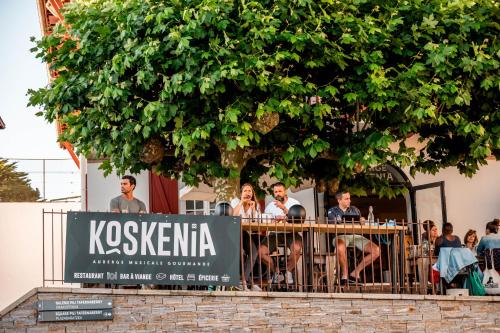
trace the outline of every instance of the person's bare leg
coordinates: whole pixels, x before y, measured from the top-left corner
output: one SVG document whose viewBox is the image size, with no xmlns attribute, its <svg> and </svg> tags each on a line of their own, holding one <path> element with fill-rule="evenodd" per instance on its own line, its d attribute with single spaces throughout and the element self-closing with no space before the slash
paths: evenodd
<svg viewBox="0 0 500 333">
<path fill-rule="evenodd" d="M 265 245 L 260 245 L 259 250 L 259 256 L 264 264 L 267 265 L 268 268 L 270 272 L 274 272 L 275 270 L 273 261 L 269 253 L 269 248 Z"/>
<path fill-rule="evenodd" d="M 287 271 L 292 272 L 295 268 L 297 263 L 301 256 L 302 247 L 302 243 L 300 240 L 296 239 L 295 241 L 290 244 L 290 256 L 288 257 L 287 264 Z"/>
<path fill-rule="evenodd" d="M 339 263 L 341 275 L 341 279 L 347 279 L 348 277 L 347 259 L 346 246 L 344 241 L 342 240 L 336 240 L 336 245 L 335 245 Z"/>
<path fill-rule="evenodd" d="M 380 250 L 378 246 L 371 242 L 369 242 L 364 248 L 363 252 L 367 254 L 367 255 L 363 257 L 362 261 L 356 266 L 354 271 L 350 274 L 353 278 L 359 279 L 361 271 L 367 266 L 375 261 L 380 255 Z"/>
</svg>

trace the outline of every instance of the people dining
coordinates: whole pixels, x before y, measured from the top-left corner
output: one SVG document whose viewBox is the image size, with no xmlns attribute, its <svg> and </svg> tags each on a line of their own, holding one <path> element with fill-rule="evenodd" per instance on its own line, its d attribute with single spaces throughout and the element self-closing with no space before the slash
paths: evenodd
<svg viewBox="0 0 500 333">
<path fill-rule="evenodd" d="M 286 284 L 290 285 L 294 284 L 294 278 L 293 273 L 296 269 L 297 263 L 300 259 L 303 246 L 302 237 L 297 233 L 281 233 L 270 233 L 261 243 L 259 249 L 259 255 L 262 261 L 268 268 L 271 275 L 270 283 L 280 283 L 286 279 Z M 288 214 L 288 210 L 295 205 L 300 205 L 299 201 L 293 198 L 288 197 L 286 186 L 282 183 L 278 182 L 273 185 L 274 200 L 267 205 L 264 213 L 272 215 L 274 220 L 283 222 L 286 218 Z M 286 243 L 287 247 L 290 251 L 286 264 L 286 276 L 277 271 L 270 254 L 277 249 L 278 244 Z"/>
<path fill-rule="evenodd" d="M 342 234 L 335 237 L 333 241 L 338 257 L 340 269 L 340 285 L 347 285 L 349 281 L 355 284 L 359 282 L 361 272 L 369 265 L 379 258 L 380 254 L 380 249 L 376 244 L 362 235 L 354 234 Z M 336 194 L 338 205 L 328 210 L 328 223 L 342 223 L 345 219 L 356 215 L 362 225 L 365 219 L 361 218 L 359 209 L 350 204 L 350 193 L 347 191 L 341 191 Z M 355 247 L 364 254 L 363 258 L 356 266 L 352 272 L 348 275 L 347 247 Z"/>
<path fill-rule="evenodd" d="M 438 230 L 436 225 L 434 221 L 430 220 L 425 220 L 423 223 L 423 227 L 425 231 L 422 234 L 422 239 L 423 241 L 427 241 L 431 244 L 434 244 L 436 240 L 438 237 Z"/>
<path fill-rule="evenodd" d="M 478 239 L 476 230 L 470 229 L 469 229 L 465 235 L 464 238 L 464 246 L 472 251 L 474 255 L 478 255 L 477 254 L 476 248 L 478 243 Z"/>
<path fill-rule="evenodd" d="M 434 252 L 435 243 L 438 237 L 438 229 L 434 221 L 430 220 L 425 220 L 423 223 L 423 227 L 424 231 L 422 234 L 422 255 L 424 256 L 428 256 L 429 254 L 433 254 Z"/>
<path fill-rule="evenodd" d="M 256 244 L 258 243 L 258 238 L 245 231 L 242 235 L 242 257 L 244 261 L 244 264 L 242 268 L 242 281 L 239 289 L 247 291 L 249 290 L 256 291 L 261 291 L 260 287 L 253 283 L 251 276 L 251 272 L 254 266 L 258 256 L 258 249 Z M 241 188 L 240 198 L 234 198 L 231 202 L 233 216 L 239 216 L 244 219 L 250 219 L 258 217 L 260 213 L 260 206 L 257 199 L 255 191 L 252 185 L 248 183 L 244 183 Z"/>
<path fill-rule="evenodd" d="M 492 221 L 487 223 L 485 233 L 486 231 L 486 235 L 482 237 L 477 247 L 477 252 L 479 256 L 484 256 L 485 250 L 489 249 L 500 248 L 500 236 L 498 233 L 498 227 L 494 221 Z"/>
<path fill-rule="evenodd" d="M 455 235 L 453 235 L 453 225 L 448 222 L 443 225 L 443 234 L 436 239 L 435 246 L 435 251 L 434 249 L 435 256 L 439 256 L 440 249 L 446 247 L 460 248 L 462 244 L 461 241 L 459 237 Z"/>
</svg>

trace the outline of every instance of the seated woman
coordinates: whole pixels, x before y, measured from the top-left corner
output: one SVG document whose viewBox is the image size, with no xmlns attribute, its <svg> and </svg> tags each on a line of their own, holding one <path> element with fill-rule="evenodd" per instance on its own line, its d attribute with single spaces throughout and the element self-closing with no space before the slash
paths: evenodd
<svg viewBox="0 0 500 333">
<path fill-rule="evenodd" d="M 498 233 L 498 227 L 494 221 L 492 221 L 487 223 L 486 228 L 486 235 L 482 237 L 477 247 L 477 251 L 478 255 L 483 256 L 486 249 L 489 249 L 500 248 L 500 236 Z"/>
<path fill-rule="evenodd" d="M 423 250 L 424 254 L 422 255 L 427 256 L 430 250 L 430 252 L 432 255 L 435 244 L 435 243 L 438 237 L 438 231 L 437 227 L 433 221 L 431 220 L 427 220 L 423 222 L 423 227 L 425 231 L 422 234 L 422 242 L 427 245 L 427 251 Z"/>
<path fill-rule="evenodd" d="M 478 239 L 476 231 L 472 229 L 469 229 L 465 235 L 464 238 L 464 243 L 465 247 L 470 249 L 473 253 L 475 255 L 477 255 L 476 247 L 478 243 Z"/>
<path fill-rule="evenodd" d="M 438 265 L 442 261 L 439 255 L 441 248 L 462 248 L 462 243 L 459 237 L 453 234 L 453 225 L 450 223 L 445 223 L 443 227 L 443 234 L 437 238 L 435 248 L 435 254 L 438 258 Z M 464 279 L 464 275 L 460 275 L 458 274 L 461 269 L 466 266 L 456 268 L 456 264 L 451 264 L 452 261 L 448 258 L 445 265 L 440 268 L 441 275 L 444 279 L 446 289 L 449 288 L 456 288 L 463 285 Z M 446 278 L 443 272 L 446 272 L 449 281 L 452 275 L 453 277 L 450 282 L 446 282 Z M 459 262 L 463 264 L 465 262 L 463 259 Z M 470 257 L 473 257 L 475 261 L 475 257 L 471 253 Z M 456 269 L 450 269 L 450 267 L 454 267 Z M 461 253 L 460 256 L 464 256 Z"/>
<path fill-rule="evenodd" d="M 260 213 L 260 209 L 253 186 L 248 183 L 244 183 L 241 188 L 241 194 L 240 199 L 235 198 L 231 201 L 231 205 L 233 208 L 233 216 L 240 216 L 244 219 L 250 219 L 257 218 Z M 247 286 L 247 283 L 250 277 L 251 270 L 252 270 L 258 255 L 256 244 L 251 234 L 246 231 L 242 236 L 242 256 L 245 262 L 242 271 L 242 277 L 241 289 L 246 290 L 250 290 Z M 253 291 L 259 291 L 262 289 L 252 283 L 251 290 Z"/>
<path fill-rule="evenodd" d="M 439 256 L 440 248 L 445 247 L 449 247 L 460 248 L 462 244 L 460 239 L 457 235 L 453 235 L 453 225 L 448 222 L 444 224 L 443 229 L 443 234 L 436 239 L 435 246 L 435 251 L 434 249 L 435 256 Z"/>
<path fill-rule="evenodd" d="M 423 222 L 423 229 L 425 230 L 422 234 L 422 250 L 418 253 L 418 257 L 416 260 L 418 268 L 419 276 L 419 284 L 420 292 L 423 294 L 427 293 L 428 289 L 429 275 L 432 265 L 438 260 L 433 256 L 436 239 L 438 238 L 438 229 L 435 223 L 431 220 L 427 220 Z"/>
</svg>

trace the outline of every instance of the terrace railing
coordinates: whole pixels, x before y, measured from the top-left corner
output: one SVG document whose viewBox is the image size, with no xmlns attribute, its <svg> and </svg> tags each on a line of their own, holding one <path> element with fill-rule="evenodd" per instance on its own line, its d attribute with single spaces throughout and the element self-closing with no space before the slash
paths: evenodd
<svg viewBox="0 0 500 333">
<path fill-rule="evenodd" d="M 422 239 L 423 224 L 419 222 L 393 221 L 380 221 L 362 224 L 357 221 L 348 220 L 338 224 L 327 224 L 319 220 L 279 221 L 259 218 L 250 220 L 242 219 L 240 226 L 240 238 L 241 250 L 239 254 L 240 262 L 241 284 L 234 289 L 307 292 L 353 292 L 433 294 L 438 293 L 437 282 L 429 279 L 432 264 L 437 260 L 433 255 L 432 245 Z M 61 211 L 43 211 L 43 286 L 57 286 L 64 285 L 65 233 L 68 213 Z M 339 249 L 339 238 L 349 243 L 345 251 L 346 257 L 346 270 L 348 277 L 362 263 L 358 280 L 350 279 L 344 280 L 342 260 L 343 254 Z M 364 249 L 369 240 L 372 244 L 372 255 L 368 257 Z M 160 289 L 172 287 L 164 286 L 156 286 Z M 193 287 L 201 290 L 207 287 Z"/>
</svg>

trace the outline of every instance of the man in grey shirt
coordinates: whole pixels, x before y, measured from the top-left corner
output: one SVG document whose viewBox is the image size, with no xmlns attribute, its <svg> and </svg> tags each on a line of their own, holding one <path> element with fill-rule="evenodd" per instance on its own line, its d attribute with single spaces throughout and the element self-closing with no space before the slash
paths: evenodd
<svg viewBox="0 0 500 333">
<path fill-rule="evenodd" d="M 146 206 L 142 201 L 138 199 L 133 196 L 133 192 L 136 186 L 136 180 L 134 176 L 128 175 L 124 175 L 121 180 L 120 184 L 121 188 L 121 195 L 112 199 L 110 202 L 110 208 L 111 212 L 122 213 L 147 213 Z M 112 288 L 122 289 L 135 288 L 149 289 L 153 289 L 157 288 L 153 285 L 112 285 Z"/>
<path fill-rule="evenodd" d="M 110 208 L 111 212 L 130 213 L 145 213 L 147 212 L 145 204 L 140 200 L 133 196 L 133 192 L 136 186 L 136 180 L 133 176 L 129 175 L 123 176 L 120 184 L 122 194 L 119 196 L 112 199 L 110 203 Z"/>
</svg>

